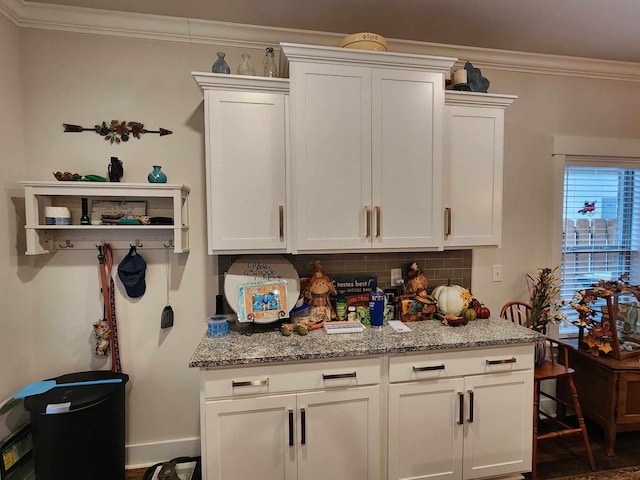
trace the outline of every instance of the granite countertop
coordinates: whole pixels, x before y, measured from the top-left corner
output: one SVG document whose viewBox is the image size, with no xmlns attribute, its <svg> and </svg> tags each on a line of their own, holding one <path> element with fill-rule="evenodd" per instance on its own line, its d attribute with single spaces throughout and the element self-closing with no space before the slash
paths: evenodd
<svg viewBox="0 0 640 480">
<path fill-rule="evenodd" d="M 262 325 L 232 324 L 228 336 L 210 338 L 205 334 L 190 359 L 189 366 L 204 368 L 237 365 L 253 365 L 302 360 L 348 358 L 380 354 L 445 350 L 527 343 L 533 343 L 540 334 L 498 317 L 473 321 L 465 326 L 449 327 L 436 320 L 430 320 L 407 323 L 412 332 L 398 333 L 386 325 L 380 329 L 367 328 L 363 333 L 328 335 L 321 329 L 312 331 L 306 336 L 297 335 L 283 336 L 277 328 L 277 324 Z M 244 334 L 250 327 L 255 331 L 252 335 Z"/>
</svg>

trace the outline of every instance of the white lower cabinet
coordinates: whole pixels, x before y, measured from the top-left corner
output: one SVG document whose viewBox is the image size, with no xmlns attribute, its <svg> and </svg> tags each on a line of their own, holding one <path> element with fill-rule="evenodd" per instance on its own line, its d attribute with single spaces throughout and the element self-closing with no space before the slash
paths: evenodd
<svg viewBox="0 0 640 480">
<path fill-rule="evenodd" d="M 297 479 L 295 446 L 290 441 L 290 435 L 293 435 L 293 417 L 291 426 L 288 419 L 296 410 L 296 395 L 279 396 L 242 399 L 233 399 L 207 402 L 205 409 L 206 449 L 203 453 L 203 467 L 207 469 L 203 478 L 211 480 L 222 479 Z"/>
<path fill-rule="evenodd" d="M 292 479 L 317 480 L 335 479 L 354 480 L 379 480 L 382 453 L 379 372 L 379 359 L 348 362 L 343 361 L 285 366 L 233 369 L 222 372 L 223 379 L 217 378 L 214 371 L 208 371 L 211 381 L 205 380 L 204 392 L 222 392 L 226 384 L 235 385 L 233 398 L 204 399 L 202 426 L 203 479 L 212 480 L 288 480 Z M 292 393 L 262 395 L 259 391 L 291 390 Z M 312 383 L 324 386 L 319 390 L 292 392 L 298 390 L 307 390 Z M 370 382 L 375 384 L 364 386 L 357 385 Z M 245 397 L 242 388 L 249 389 Z"/>
<path fill-rule="evenodd" d="M 464 359 L 448 354 L 416 355 L 391 359 L 388 422 L 388 479 L 442 479 L 453 480 L 491 477 L 529 471 L 531 467 L 533 388 L 532 357 L 523 346 L 516 348 L 481 350 L 473 352 L 462 352 Z"/>
<path fill-rule="evenodd" d="M 298 459 L 298 478 L 307 480 L 348 479 L 376 480 L 380 478 L 379 464 L 381 456 L 379 386 L 352 389 L 301 394 L 297 397 L 300 420 L 299 441 L 296 447 Z"/>
<path fill-rule="evenodd" d="M 434 380 L 426 384 L 416 383 L 392 384 L 389 389 L 389 456 L 388 467 L 390 479 L 457 478 L 462 470 L 462 447 L 463 435 L 462 429 L 457 427 L 460 400 L 457 393 L 464 391 L 464 381 L 462 379 Z"/>
<path fill-rule="evenodd" d="M 532 459 L 533 371 L 492 374 L 465 378 L 465 386 L 467 397 L 474 410 L 473 414 L 465 419 L 463 454 L 463 478 L 468 479 L 530 471 Z"/>
<path fill-rule="evenodd" d="M 533 345 L 516 345 L 473 350 L 462 350 L 349 360 L 337 360 L 203 370 L 201 387 L 202 469 L 206 480 L 398 480 L 402 479 L 461 480 L 504 476 L 531 470 L 533 397 Z"/>
</svg>

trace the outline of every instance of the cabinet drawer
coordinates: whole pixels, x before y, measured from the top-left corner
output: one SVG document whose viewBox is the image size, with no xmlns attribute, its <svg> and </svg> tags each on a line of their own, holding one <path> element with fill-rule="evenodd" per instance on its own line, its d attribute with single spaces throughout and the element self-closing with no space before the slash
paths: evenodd
<svg viewBox="0 0 640 480">
<path fill-rule="evenodd" d="M 433 353 L 410 354 L 391 357 L 389 363 L 389 382 L 401 382 L 479 374 L 503 372 L 532 369 L 534 365 L 534 344 L 525 345 L 513 345 L 471 350 L 461 350 Z"/>
<path fill-rule="evenodd" d="M 379 384 L 381 372 L 381 361 L 378 357 L 369 359 L 329 361 L 262 366 L 247 366 L 205 370 L 201 376 L 202 388 L 206 398 L 213 398 L 275 393 L 282 392 L 357 386 Z"/>
</svg>

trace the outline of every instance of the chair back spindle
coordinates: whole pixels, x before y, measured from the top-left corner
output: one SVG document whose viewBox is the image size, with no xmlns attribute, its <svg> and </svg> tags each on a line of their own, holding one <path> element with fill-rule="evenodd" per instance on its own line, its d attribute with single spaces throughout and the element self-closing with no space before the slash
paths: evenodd
<svg viewBox="0 0 640 480">
<path fill-rule="evenodd" d="M 530 304 L 520 301 L 512 301 L 504 305 L 500 313 L 500 317 L 501 317 L 523 326 L 529 327 L 531 308 Z"/>
</svg>

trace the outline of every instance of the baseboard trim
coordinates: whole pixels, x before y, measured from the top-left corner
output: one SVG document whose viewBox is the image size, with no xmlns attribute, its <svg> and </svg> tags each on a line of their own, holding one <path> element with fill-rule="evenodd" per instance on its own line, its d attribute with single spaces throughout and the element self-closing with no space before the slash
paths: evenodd
<svg viewBox="0 0 640 480">
<path fill-rule="evenodd" d="M 127 445 L 125 449 L 126 457 L 126 469 L 135 469 L 148 467 L 157 463 L 168 461 L 174 458 L 185 456 L 189 457 L 200 456 L 200 437 L 187 438 L 155 442 L 132 444 Z"/>
</svg>

